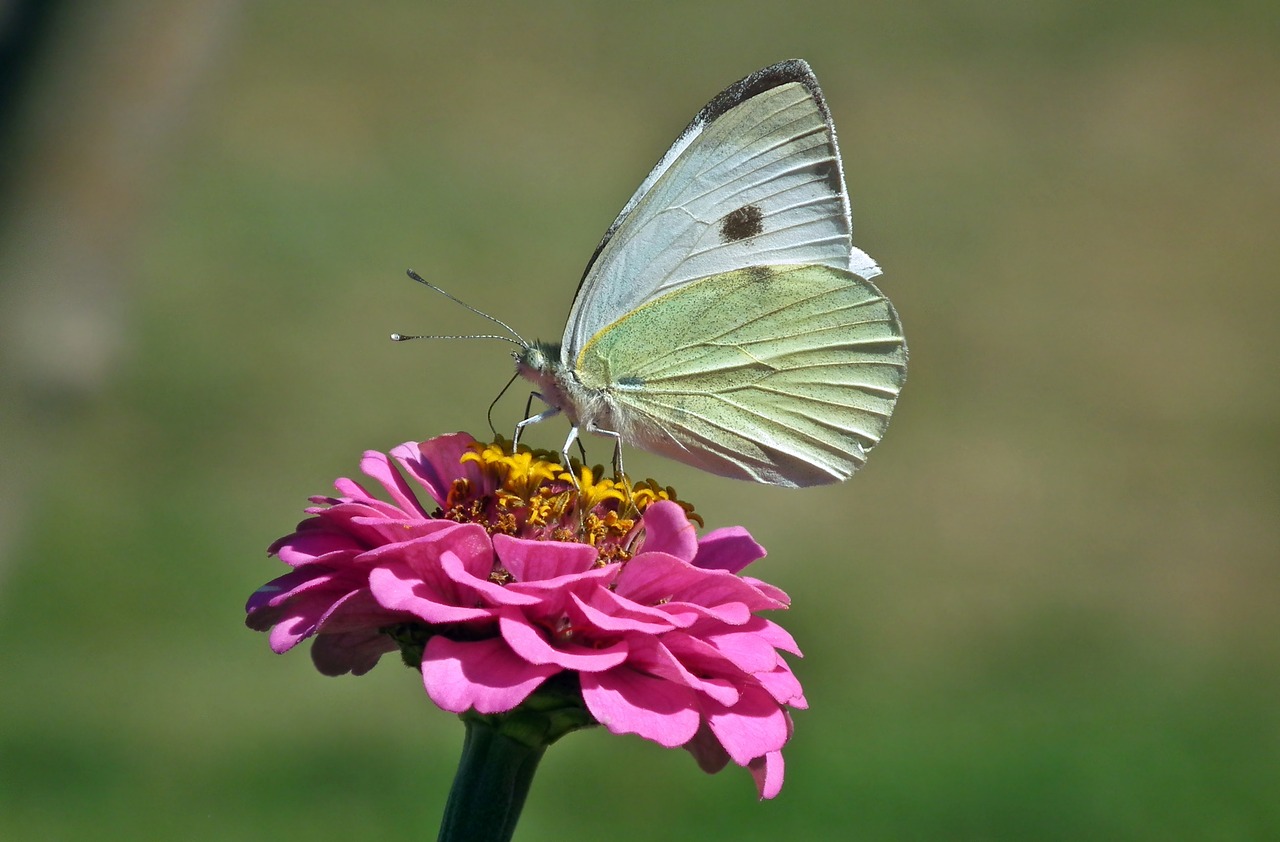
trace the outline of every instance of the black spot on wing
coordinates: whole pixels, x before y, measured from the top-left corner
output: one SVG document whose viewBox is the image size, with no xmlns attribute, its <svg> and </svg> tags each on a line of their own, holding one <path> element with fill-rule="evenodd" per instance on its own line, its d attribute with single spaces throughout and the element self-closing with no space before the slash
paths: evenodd
<svg viewBox="0 0 1280 842">
<path fill-rule="evenodd" d="M 720 231 L 722 242 L 727 243 L 743 240 L 763 232 L 763 213 L 757 205 L 747 205 L 731 212 L 721 220 Z"/>
<path fill-rule="evenodd" d="M 620 387 L 635 389 L 640 388 L 644 386 L 644 379 L 639 376 L 632 375 L 618 378 L 617 383 Z"/>
</svg>

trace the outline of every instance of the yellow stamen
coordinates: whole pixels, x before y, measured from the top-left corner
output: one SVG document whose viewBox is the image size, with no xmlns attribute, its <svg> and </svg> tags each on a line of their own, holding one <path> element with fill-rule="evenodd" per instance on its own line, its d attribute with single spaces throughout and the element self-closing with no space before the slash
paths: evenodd
<svg viewBox="0 0 1280 842">
<path fill-rule="evenodd" d="M 620 544 L 635 531 L 637 516 L 653 503 L 665 499 L 679 504 L 691 520 L 704 524 L 691 505 L 678 499 L 675 490 L 650 479 L 632 485 L 626 477 L 604 478 L 602 466 L 580 465 L 575 459 L 567 469 L 556 461 L 554 454 L 522 447 L 512 454 L 509 442 L 499 436 L 493 443 L 475 443 L 461 461 L 475 463 L 498 484 L 488 503 L 474 498 L 475 490 L 464 480 L 456 480 L 447 497 L 446 517 L 486 523 L 490 531 L 518 535 L 523 527 L 546 529 L 542 536 L 555 540 L 585 543 L 599 548 L 602 563 L 628 559 L 631 553 Z"/>
</svg>

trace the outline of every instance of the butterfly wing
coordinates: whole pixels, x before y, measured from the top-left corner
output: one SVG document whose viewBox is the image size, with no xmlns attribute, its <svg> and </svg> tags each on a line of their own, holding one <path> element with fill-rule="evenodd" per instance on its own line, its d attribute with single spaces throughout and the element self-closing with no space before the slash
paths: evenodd
<svg viewBox="0 0 1280 842">
<path fill-rule="evenodd" d="M 578 375 L 588 389 L 605 391 L 614 407 L 613 419 L 624 441 L 720 475 L 786 486 L 810 486 L 848 479 L 883 435 L 906 375 L 907 352 L 899 320 L 890 303 L 872 283 L 844 269 L 818 265 L 755 267 L 698 280 L 643 305 L 599 333 L 580 353 Z"/>
<path fill-rule="evenodd" d="M 880 273 L 872 259 L 852 246 L 849 204 L 831 118 L 813 73 L 805 62 L 793 59 L 758 71 L 725 90 L 700 112 L 646 178 L 605 235 L 583 276 L 562 340 L 563 364 L 573 367 L 579 352 L 597 332 L 646 302 L 702 278 L 759 265 L 820 265 L 851 271 L 867 279 Z"/>
</svg>

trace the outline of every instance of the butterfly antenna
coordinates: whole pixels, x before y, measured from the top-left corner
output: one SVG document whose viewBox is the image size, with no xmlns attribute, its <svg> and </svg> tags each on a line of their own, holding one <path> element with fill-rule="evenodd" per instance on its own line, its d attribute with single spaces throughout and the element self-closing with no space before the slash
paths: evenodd
<svg viewBox="0 0 1280 842">
<path fill-rule="evenodd" d="M 523 337 L 505 322 L 470 305 L 443 289 L 427 281 L 410 268 L 407 272 L 408 277 L 451 300 L 468 310 L 498 325 L 514 336 L 516 340 L 512 340 L 507 337 L 492 336 L 476 337 L 477 338 L 501 338 L 527 348 L 529 344 Z M 465 338 L 463 337 L 402 337 L 406 338 Z M 398 341 L 399 334 L 393 334 L 391 339 Z"/>
<path fill-rule="evenodd" d="M 398 342 L 419 339 L 491 339 L 505 341 L 513 344 L 522 345 L 522 343 L 507 336 L 493 334 L 485 335 L 470 334 L 464 335 L 409 335 L 398 333 L 390 333 L 390 340 Z"/>
</svg>

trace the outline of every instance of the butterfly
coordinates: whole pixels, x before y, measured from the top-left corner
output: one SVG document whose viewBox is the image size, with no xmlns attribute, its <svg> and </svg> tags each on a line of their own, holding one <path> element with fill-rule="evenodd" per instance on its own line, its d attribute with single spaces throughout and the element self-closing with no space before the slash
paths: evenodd
<svg viewBox="0 0 1280 842">
<path fill-rule="evenodd" d="M 885 431 L 906 376 L 907 350 L 898 315 L 871 280 L 882 272 L 867 254 L 853 246 L 850 209 L 831 115 L 816 78 L 806 62 L 793 59 L 761 69 L 725 89 L 702 109 L 648 175 L 603 236 L 582 277 L 560 343 L 524 342 L 515 356 L 517 372 L 532 381 L 547 409 L 517 424 L 515 440 L 528 425 L 564 413 L 572 426 L 562 451 L 565 461 L 581 430 L 615 438 L 615 467 L 620 467 L 623 442 L 715 474 L 779 486 L 803 487 L 843 481 L 862 465 Z"/>
</svg>

